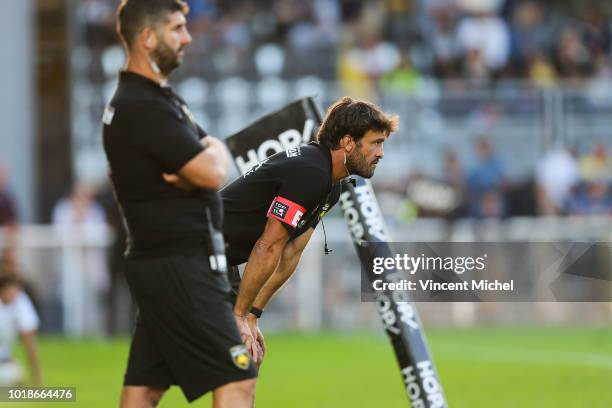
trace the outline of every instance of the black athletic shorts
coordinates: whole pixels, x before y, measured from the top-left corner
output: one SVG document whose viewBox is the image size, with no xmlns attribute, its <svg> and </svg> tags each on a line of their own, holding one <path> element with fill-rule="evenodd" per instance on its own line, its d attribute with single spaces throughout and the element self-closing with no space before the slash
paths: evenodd
<svg viewBox="0 0 612 408">
<path fill-rule="evenodd" d="M 139 308 L 139 312 L 131 345 L 124 385 L 143 385 L 165 388 L 171 385 L 179 385 L 187 399 L 191 402 L 207 392 L 227 383 L 256 377 L 256 372 L 246 348 L 242 342 L 237 329 L 228 295 L 230 288 L 226 275 L 211 271 L 205 251 L 198 250 L 193 253 L 154 258 L 128 258 L 126 262 L 126 275 L 132 294 Z"/>
</svg>

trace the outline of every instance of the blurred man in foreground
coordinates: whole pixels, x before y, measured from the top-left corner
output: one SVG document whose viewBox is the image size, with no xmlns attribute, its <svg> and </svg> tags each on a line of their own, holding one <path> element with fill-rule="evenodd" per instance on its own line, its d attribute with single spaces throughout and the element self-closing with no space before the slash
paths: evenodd
<svg viewBox="0 0 612 408">
<path fill-rule="evenodd" d="M 192 42 L 186 24 L 187 4 L 180 0 L 124 0 L 118 8 L 118 30 L 128 55 L 127 68 L 121 72 L 116 92 L 104 115 L 104 146 L 110 166 L 112 185 L 128 231 L 125 271 L 128 283 L 139 310 L 121 396 L 121 407 L 156 407 L 169 385 L 177 384 L 190 402 L 212 390 L 214 407 L 248 408 L 252 406 L 256 373 L 237 329 L 228 298 L 229 288 L 221 227 L 221 204 L 217 190 L 225 181 L 230 157 L 221 141 L 207 135 L 194 120 L 185 102 L 166 84 L 168 76 L 181 64 L 185 47 Z M 167 182 L 179 179 L 190 187 L 185 190 L 178 189 Z"/>
</svg>

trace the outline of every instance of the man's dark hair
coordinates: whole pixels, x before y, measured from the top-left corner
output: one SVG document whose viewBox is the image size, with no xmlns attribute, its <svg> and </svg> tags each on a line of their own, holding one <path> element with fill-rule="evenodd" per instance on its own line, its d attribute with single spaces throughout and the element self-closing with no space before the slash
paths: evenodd
<svg viewBox="0 0 612 408">
<path fill-rule="evenodd" d="M 16 278 L 12 276 L 3 274 L 0 274 L 0 291 L 1 291 L 10 286 L 15 285 L 20 286 L 21 282 Z"/>
<path fill-rule="evenodd" d="M 117 10 L 117 31 L 126 48 L 130 50 L 138 34 L 146 27 L 156 27 L 161 23 L 166 22 L 170 14 L 179 11 L 186 15 L 189 11 L 189 7 L 185 1 L 181 0 L 122 0 Z"/>
<path fill-rule="evenodd" d="M 327 112 L 318 133 L 317 138 L 320 144 L 332 150 L 339 148 L 340 141 L 343 136 L 349 134 L 356 143 L 370 130 L 383 132 L 388 136 L 397 130 L 400 118 L 396 115 L 387 115 L 375 105 L 369 102 L 358 100 L 345 96 L 331 106 Z"/>
</svg>

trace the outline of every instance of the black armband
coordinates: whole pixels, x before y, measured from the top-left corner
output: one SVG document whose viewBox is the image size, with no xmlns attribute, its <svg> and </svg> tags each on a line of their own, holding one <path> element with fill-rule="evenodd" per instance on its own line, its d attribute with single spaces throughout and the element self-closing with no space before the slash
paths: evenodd
<svg viewBox="0 0 612 408">
<path fill-rule="evenodd" d="M 253 306 L 252 308 L 251 306 L 250 313 L 254 315 L 259 319 L 262 316 L 263 310 Z"/>
</svg>

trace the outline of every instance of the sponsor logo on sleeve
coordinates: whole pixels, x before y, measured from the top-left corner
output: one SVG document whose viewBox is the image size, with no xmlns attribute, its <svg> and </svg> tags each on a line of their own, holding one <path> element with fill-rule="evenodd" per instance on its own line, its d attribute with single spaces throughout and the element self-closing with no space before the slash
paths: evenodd
<svg viewBox="0 0 612 408">
<path fill-rule="evenodd" d="M 267 216 L 277 219 L 280 221 L 290 225 L 295 228 L 298 224 L 303 216 L 306 212 L 305 208 L 298 204 L 282 197 L 277 196 L 273 201 L 269 209 Z"/>
<path fill-rule="evenodd" d="M 296 148 L 291 148 L 286 150 L 286 154 L 288 158 L 297 157 L 301 155 L 301 151 L 300 147 L 294 147 Z"/>
</svg>

